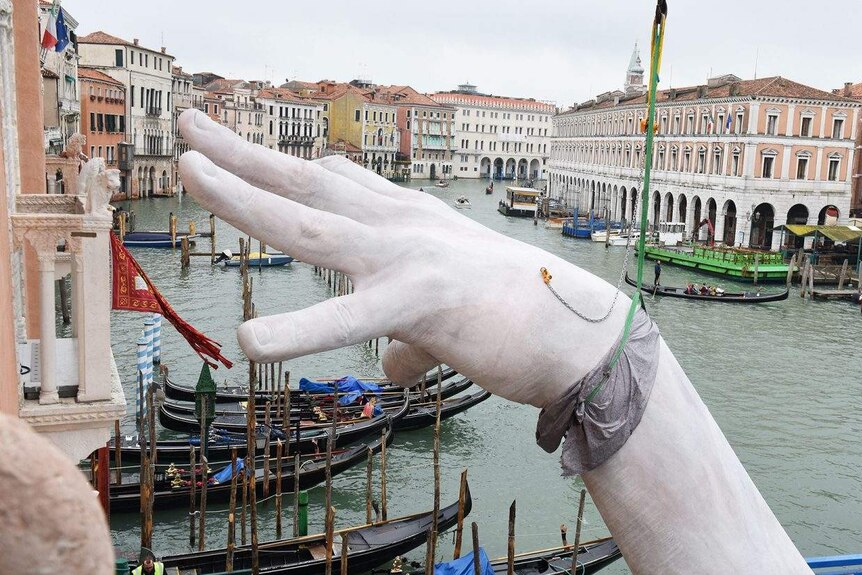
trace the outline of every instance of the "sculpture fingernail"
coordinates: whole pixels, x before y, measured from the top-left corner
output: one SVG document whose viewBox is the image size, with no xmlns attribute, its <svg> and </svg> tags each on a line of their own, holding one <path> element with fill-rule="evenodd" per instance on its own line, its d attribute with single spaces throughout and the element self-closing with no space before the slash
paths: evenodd
<svg viewBox="0 0 862 575">
<path fill-rule="evenodd" d="M 194 124 L 196 128 L 204 130 L 209 127 L 209 123 L 208 119 L 204 113 L 197 111 L 194 116 Z"/>
</svg>

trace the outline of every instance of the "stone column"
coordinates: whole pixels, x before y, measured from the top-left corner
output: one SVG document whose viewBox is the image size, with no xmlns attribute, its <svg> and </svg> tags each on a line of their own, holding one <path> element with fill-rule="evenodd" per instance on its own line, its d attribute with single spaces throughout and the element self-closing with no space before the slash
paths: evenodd
<svg viewBox="0 0 862 575">
<path fill-rule="evenodd" d="M 39 352 L 41 388 L 39 399 L 39 404 L 50 404 L 57 403 L 59 399 L 56 383 L 56 354 L 55 299 L 55 280 L 54 275 L 56 251 L 56 241 L 52 238 L 40 238 L 34 244 L 38 259 L 39 286 L 40 332 L 40 348 Z"/>
</svg>

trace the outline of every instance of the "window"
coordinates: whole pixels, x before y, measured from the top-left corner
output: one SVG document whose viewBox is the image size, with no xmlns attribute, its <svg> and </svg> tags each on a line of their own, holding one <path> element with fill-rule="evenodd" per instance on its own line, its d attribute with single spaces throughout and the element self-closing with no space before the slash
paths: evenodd
<svg viewBox="0 0 862 575">
<path fill-rule="evenodd" d="M 119 130 L 120 134 L 125 132 L 125 116 L 123 115 L 119 115 L 118 118 Z"/>
<path fill-rule="evenodd" d="M 771 155 L 766 155 L 763 157 L 762 170 L 762 178 L 773 178 L 773 170 L 775 157 Z"/>
<path fill-rule="evenodd" d="M 797 179 L 803 180 L 807 178 L 807 174 L 808 162 L 809 160 L 807 156 L 800 156 L 797 160 L 796 180 Z"/>
<path fill-rule="evenodd" d="M 690 159 L 691 155 L 690 151 L 685 151 L 684 156 L 683 163 L 683 167 L 682 171 L 686 172 L 690 171 L 691 164 Z"/>
<path fill-rule="evenodd" d="M 97 128 L 99 132 L 105 131 L 104 130 L 104 118 L 103 114 L 97 114 Z"/>
<path fill-rule="evenodd" d="M 743 122 L 744 114 L 742 111 L 738 111 L 736 117 L 736 124 L 734 132 L 737 134 L 743 133 Z"/>
<path fill-rule="evenodd" d="M 135 53 L 132 49 L 130 52 L 130 64 L 133 65 L 134 65 L 135 61 Z"/>
<path fill-rule="evenodd" d="M 715 149 L 714 152 L 713 164 L 712 169 L 712 173 L 719 175 L 722 173 L 722 157 L 720 149 Z"/>
<path fill-rule="evenodd" d="M 731 175 L 735 176 L 739 176 L 739 163 L 740 155 L 738 151 L 735 151 L 732 156 Z"/>
<path fill-rule="evenodd" d="M 123 67 L 123 49 L 116 49 L 115 52 L 115 66 L 118 67 Z"/>
<path fill-rule="evenodd" d="M 673 126 L 673 134 L 679 134 L 680 130 L 680 119 L 679 115 L 674 117 Z"/>
<path fill-rule="evenodd" d="M 770 114 L 767 116 L 766 135 L 776 135 L 778 115 L 774 114 Z"/>
<path fill-rule="evenodd" d="M 360 122 L 361 120 L 361 113 L 359 109 L 356 109 L 355 112 L 355 122 Z"/>
<path fill-rule="evenodd" d="M 840 139 L 844 136 L 842 134 L 843 124 L 843 119 L 839 118 L 835 118 L 833 121 L 832 136 L 833 139 Z"/>
<path fill-rule="evenodd" d="M 828 174 L 828 181 L 838 181 L 839 172 L 840 158 L 834 157 L 829 157 Z"/>
<path fill-rule="evenodd" d="M 710 122 L 709 121 L 709 117 L 705 112 L 702 116 L 701 121 L 701 131 L 704 135 L 705 134 L 709 133 Z"/>
<path fill-rule="evenodd" d="M 95 133 L 96 129 L 96 124 L 95 113 L 91 112 L 90 115 L 90 131 Z"/>
<path fill-rule="evenodd" d="M 689 134 L 693 134 L 694 132 L 694 116 L 690 114 L 687 118 L 686 125 L 686 133 Z"/>
<path fill-rule="evenodd" d="M 800 136 L 805 137 L 810 137 L 811 135 L 812 117 L 808 116 L 803 116 L 801 119 L 800 132 Z"/>
<path fill-rule="evenodd" d="M 698 158 L 697 173 L 705 173 L 705 160 L 706 152 L 703 148 L 699 151 Z"/>
</svg>

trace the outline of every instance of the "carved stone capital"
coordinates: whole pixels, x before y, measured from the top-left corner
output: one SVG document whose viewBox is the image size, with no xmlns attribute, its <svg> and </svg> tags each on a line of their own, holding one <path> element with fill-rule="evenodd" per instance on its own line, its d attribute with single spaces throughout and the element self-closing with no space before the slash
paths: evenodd
<svg viewBox="0 0 862 575">
<path fill-rule="evenodd" d="M 11 0 L 0 0 L 0 28 L 11 29 L 12 25 L 12 4 Z"/>
</svg>

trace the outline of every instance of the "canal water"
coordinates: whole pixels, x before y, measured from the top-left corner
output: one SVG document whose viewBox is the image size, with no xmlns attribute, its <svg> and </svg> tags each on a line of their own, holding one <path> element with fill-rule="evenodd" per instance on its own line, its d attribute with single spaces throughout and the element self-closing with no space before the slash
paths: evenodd
<svg viewBox="0 0 862 575">
<path fill-rule="evenodd" d="M 862 441 L 862 321 L 858 307 L 843 301 L 810 303 L 795 292 L 787 301 L 754 306 L 713 304 L 647 297 L 646 305 L 668 343 L 778 519 L 804 555 L 862 552 L 859 536 L 862 513 Z M 561 478 L 557 455 L 548 455 L 535 444 L 534 431 L 538 410 L 495 397 L 441 424 L 442 505 L 457 500 L 459 471 L 467 468 L 474 502 L 470 520 L 479 523 L 480 539 L 492 557 L 506 555 L 508 506 L 517 499 L 517 552 L 558 545 L 560 524 L 566 524 L 573 539 L 581 480 Z M 207 258 L 192 258 L 190 270 L 180 271 L 180 251 L 133 249 L 134 255 L 182 317 L 222 344 L 225 355 L 236 362 L 234 369 L 213 371 L 215 382 L 242 381 L 248 373 L 234 333 L 242 318 L 241 285 L 238 270 L 209 265 Z M 454 206 L 454 199 L 465 194 L 473 205 L 462 213 L 499 232 L 556 254 L 616 284 L 625 250 L 566 237 L 531 220 L 504 217 L 495 210 L 505 187 L 498 182 L 493 195 L 483 193 L 488 182 L 459 180 L 443 190 L 424 180 L 404 185 L 423 189 Z M 389 517 L 431 509 L 433 502 L 432 429 L 399 434 L 387 455 Z M 307 263 L 295 262 L 287 267 L 254 272 L 254 301 L 260 316 L 300 309 L 329 297 L 328 288 Z M 286 362 L 294 386 L 300 377 L 382 376 L 375 350 L 359 345 Z M 208 229 L 208 214 L 187 197 L 140 200 L 120 206 L 135 211 L 138 230 L 167 229 L 170 212 L 178 215 L 180 229 L 193 220 L 200 232 Z M 134 397 L 135 343 L 142 329 L 143 315 L 127 312 L 112 312 L 113 353 L 131 405 Z M 333 479 L 337 527 L 364 522 L 364 465 Z M 194 386 L 202 363 L 171 326 L 164 322 L 162 358 L 176 382 Z M 158 555 L 189 551 L 187 510 L 156 511 L 153 546 Z M 135 553 L 140 541 L 138 514 L 115 514 L 110 523 L 115 544 L 123 553 Z M 207 518 L 207 545 L 222 547 L 226 544 L 227 505 L 212 505 Z M 683 285 L 688 281 L 718 282 L 729 290 L 742 285 L 665 266 L 661 280 L 668 285 Z M 310 490 L 310 533 L 323 531 L 323 486 Z M 582 540 L 604 536 L 608 532 L 588 497 Z M 274 503 L 262 504 L 258 515 L 261 541 L 274 538 Z M 239 232 L 218 221 L 217 250 L 238 250 Z M 442 536 L 439 556 L 451 557 L 452 536 Z M 123 422 L 124 433 L 133 433 L 134 417 L 131 406 Z M 629 573 L 622 561 L 604 571 L 610 575 Z M 197 241 L 196 251 L 209 251 L 209 238 Z M 407 556 L 418 561 L 424 554 L 424 546 Z M 173 437 L 170 431 L 161 431 L 160 438 Z"/>
</svg>

